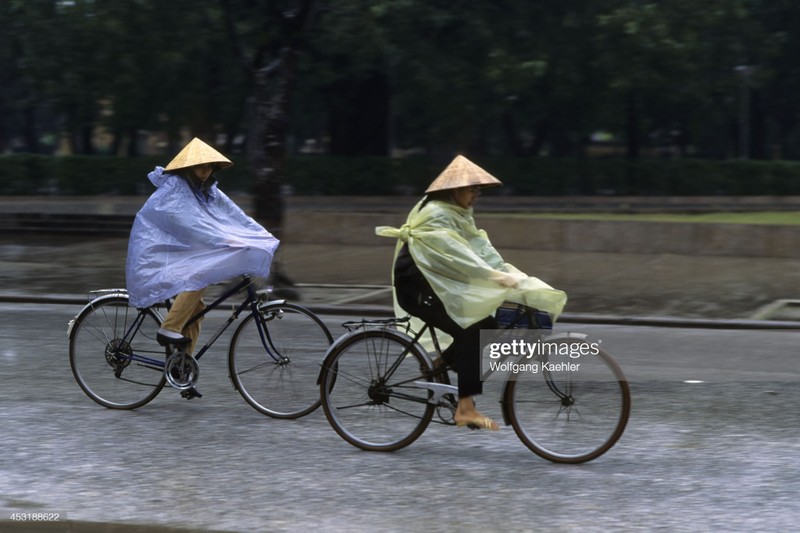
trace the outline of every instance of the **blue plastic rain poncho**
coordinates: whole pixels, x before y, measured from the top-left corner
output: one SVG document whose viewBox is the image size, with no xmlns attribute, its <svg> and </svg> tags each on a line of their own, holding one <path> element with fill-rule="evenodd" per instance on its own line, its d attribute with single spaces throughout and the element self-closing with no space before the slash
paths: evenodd
<svg viewBox="0 0 800 533">
<path fill-rule="evenodd" d="M 486 233 L 475 226 L 472 209 L 437 200 L 430 201 L 423 206 L 424 198 L 411 211 L 405 224 L 400 229 L 383 226 L 375 228 L 377 235 L 398 238 L 395 260 L 403 243 L 407 242 L 413 260 L 445 307 L 448 314 L 463 329 L 493 314 L 504 301 L 520 303 L 549 313 L 555 321 L 562 311 L 567 299 L 565 292 L 553 288 L 537 278 L 528 276 L 504 261 L 490 242 Z"/>
<path fill-rule="evenodd" d="M 205 193 L 195 189 L 182 177 L 165 172 L 161 166 L 147 176 L 157 188 L 137 214 L 130 235 L 126 268 L 127 287 L 131 305 L 141 308 L 149 306 L 185 291 L 198 290 L 233 277 L 246 274 L 262 277 L 269 276 L 271 262 L 279 241 L 238 207 L 232 200 L 213 184 Z"/>
</svg>

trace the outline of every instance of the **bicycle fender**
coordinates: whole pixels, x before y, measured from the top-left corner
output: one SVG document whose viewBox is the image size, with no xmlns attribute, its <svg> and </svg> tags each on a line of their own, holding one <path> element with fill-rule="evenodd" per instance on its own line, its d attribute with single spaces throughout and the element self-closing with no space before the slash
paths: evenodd
<svg viewBox="0 0 800 533">
<path fill-rule="evenodd" d="M 330 359 L 334 350 L 338 348 L 341 344 L 354 335 L 360 333 L 357 331 L 350 331 L 345 333 L 335 340 L 328 348 L 323 359 L 322 363 L 320 365 L 320 371 L 316 381 L 317 385 L 321 384 L 322 373 L 324 369 L 328 368 L 330 363 Z"/>
<path fill-rule="evenodd" d="M 278 305 L 282 305 L 287 303 L 287 299 L 275 299 L 277 300 L 272 300 L 261 302 L 260 301 L 259 306 Z"/>
<path fill-rule="evenodd" d="M 93 291 L 93 293 L 98 293 L 103 292 L 104 294 L 89 301 L 68 323 L 67 335 L 68 339 L 72 339 L 72 332 L 74 324 L 78 318 L 87 312 L 86 311 L 99 303 L 110 299 L 114 299 L 120 297 L 127 299 L 128 295 L 126 289 L 110 289 L 112 290 L 97 291 Z"/>
<path fill-rule="evenodd" d="M 588 338 L 588 334 L 579 333 L 575 332 L 568 332 L 564 333 L 560 333 L 552 335 L 545 336 L 541 341 L 554 341 L 572 339 L 583 340 Z"/>
<path fill-rule="evenodd" d="M 364 330 L 359 329 L 345 333 L 333 342 L 329 347 L 321 364 L 320 371 L 317 378 L 317 385 L 321 384 L 321 379 L 323 370 L 329 367 L 331 358 L 333 354 L 339 347 L 353 337 L 363 336 Z M 433 368 L 432 359 L 425 349 L 418 343 L 414 343 L 412 337 L 400 331 L 386 329 L 387 335 L 398 337 L 409 344 L 413 344 L 414 348 L 422 355 L 429 368 Z"/>
</svg>

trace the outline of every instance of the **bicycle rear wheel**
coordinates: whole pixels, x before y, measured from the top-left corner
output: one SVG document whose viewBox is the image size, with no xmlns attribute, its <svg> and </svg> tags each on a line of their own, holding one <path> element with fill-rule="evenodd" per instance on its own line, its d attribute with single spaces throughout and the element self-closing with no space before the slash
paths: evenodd
<svg viewBox="0 0 800 533">
<path fill-rule="evenodd" d="M 320 391 L 325 414 L 334 430 L 345 440 L 356 447 L 370 451 L 393 451 L 409 445 L 421 435 L 430 423 L 435 407 L 429 403 L 430 390 L 414 385 L 415 381 L 431 382 L 430 368 L 426 359 L 405 335 L 390 330 L 375 329 L 358 332 L 340 342 L 327 357 L 320 375 Z"/>
<path fill-rule="evenodd" d="M 622 435 L 630 415 L 631 399 L 629 385 L 621 369 L 610 355 L 600 349 L 596 355 L 584 355 L 572 361 L 581 365 L 572 371 L 548 370 L 547 364 L 555 359 L 544 357 L 539 363 L 541 369 L 537 376 L 524 380 L 509 381 L 504 392 L 504 402 L 510 422 L 521 441 L 537 455 L 556 463 L 582 463 L 598 457 L 610 449 Z M 586 341 L 575 339 L 565 339 L 560 341 L 551 341 L 555 354 L 577 353 L 578 344 Z M 559 363 L 565 359 L 558 357 Z"/>
<path fill-rule="evenodd" d="M 333 339 L 328 329 L 315 314 L 301 306 L 288 303 L 268 303 L 261 306 L 257 315 L 251 314 L 244 319 L 233 335 L 229 350 L 229 372 L 234 385 L 246 402 L 263 414 L 276 418 L 291 419 L 303 416 L 315 410 L 320 404 L 320 396 L 316 382 L 321 363 Z"/>
<path fill-rule="evenodd" d="M 70 329 L 69 360 L 74 377 L 84 392 L 99 404 L 112 409 L 133 409 L 147 403 L 157 396 L 165 384 L 164 367 L 166 349 L 157 343 L 156 334 L 161 322 L 160 317 L 151 309 L 138 310 L 129 306 L 128 297 L 121 294 L 99 297 L 86 306 L 76 318 Z"/>
</svg>

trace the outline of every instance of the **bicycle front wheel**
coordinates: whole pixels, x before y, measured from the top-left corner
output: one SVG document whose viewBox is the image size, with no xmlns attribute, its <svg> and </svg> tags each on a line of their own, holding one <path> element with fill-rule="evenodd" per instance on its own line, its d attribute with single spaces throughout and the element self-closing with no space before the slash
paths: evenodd
<svg viewBox="0 0 800 533">
<path fill-rule="evenodd" d="M 333 339 L 328 329 L 316 315 L 302 306 L 288 303 L 268 303 L 259 307 L 258 313 L 247 316 L 234 333 L 229 350 L 229 372 L 234 385 L 246 402 L 263 414 L 276 418 L 291 419 L 303 416 L 315 410 L 320 404 L 320 397 L 316 382 L 321 363 Z"/>
<path fill-rule="evenodd" d="M 130 307 L 127 296 L 111 295 L 98 298 L 85 307 L 72 324 L 70 331 L 69 358 L 73 375 L 84 392 L 92 399 L 103 406 L 114 409 L 133 409 L 147 403 L 157 396 L 165 384 L 164 365 L 167 350 L 157 343 L 156 334 L 161 322 L 160 317 L 151 309 L 140 310 Z"/>
<path fill-rule="evenodd" d="M 430 423 L 435 406 L 427 402 L 432 393 L 414 382 L 433 382 L 427 360 L 407 337 L 389 330 L 378 329 L 360 332 L 342 341 L 327 357 L 320 375 L 320 390 L 325 414 L 335 431 L 345 440 L 356 447 L 370 451 L 393 451 L 409 445 L 421 435 Z"/>
<path fill-rule="evenodd" d="M 631 397 L 628 382 L 619 366 L 610 355 L 598 348 L 597 354 L 583 355 L 572 364 L 580 364 L 571 370 L 552 366 L 554 357 L 544 357 L 538 362 L 540 370 L 537 376 L 508 382 L 504 395 L 504 401 L 511 424 L 521 441 L 537 455 L 556 463 L 582 463 L 598 457 L 610 449 L 622 435 L 630 415 Z M 554 354 L 576 354 L 585 341 L 573 339 L 550 342 Z"/>
</svg>

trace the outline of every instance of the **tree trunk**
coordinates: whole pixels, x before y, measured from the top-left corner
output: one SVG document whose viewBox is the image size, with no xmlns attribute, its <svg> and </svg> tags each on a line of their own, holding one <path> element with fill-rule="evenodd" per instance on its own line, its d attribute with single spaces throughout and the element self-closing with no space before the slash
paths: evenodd
<svg viewBox="0 0 800 533">
<path fill-rule="evenodd" d="M 639 194 L 639 178 L 635 162 L 639 158 L 641 147 L 641 119 L 637 94 L 634 90 L 630 90 L 626 96 L 626 130 L 627 158 L 630 162 L 627 166 L 625 187 L 626 189 L 622 194 L 632 195 Z"/>
<path fill-rule="evenodd" d="M 274 70 L 262 69 L 255 73 L 254 106 L 248 137 L 248 156 L 250 167 L 254 175 L 253 191 L 254 217 L 270 231 L 279 236 L 282 229 L 284 203 L 282 188 L 285 173 L 286 147 L 286 135 L 288 128 L 288 108 L 290 88 L 294 70 L 294 51 L 286 50 L 280 65 Z"/>
<path fill-rule="evenodd" d="M 750 121 L 749 150 L 752 159 L 763 160 L 770 158 L 767 134 L 766 121 L 764 110 L 764 103 L 762 98 L 762 94 L 758 91 L 750 91 Z"/>
<path fill-rule="evenodd" d="M 82 146 L 82 153 L 85 155 L 95 155 L 94 142 L 93 140 L 94 128 L 93 124 L 88 123 L 81 126 L 80 133 L 81 138 L 80 142 Z"/>
<path fill-rule="evenodd" d="M 25 151 L 31 153 L 39 153 L 39 145 L 36 130 L 36 111 L 35 106 L 32 102 L 26 104 L 24 111 L 23 135 L 25 148 Z"/>
<path fill-rule="evenodd" d="M 626 135 L 627 159 L 636 159 L 640 156 L 641 142 L 641 132 L 639 107 L 635 91 L 631 90 L 626 94 Z"/>
<path fill-rule="evenodd" d="M 301 47 L 304 29 L 311 16 L 313 0 L 300 0 L 293 11 L 281 11 L 278 16 L 279 22 L 278 41 L 263 45 L 252 57 L 247 54 L 237 33 L 233 18 L 233 8 L 228 0 L 222 0 L 221 4 L 225 11 L 228 30 L 233 44 L 242 63 L 253 78 L 252 109 L 246 141 L 246 148 L 248 163 L 253 176 L 252 192 L 255 218 L 277 236 L 281 235 L 284 207 L 283 188 L 287 150 L 287 140 L 290 100 L 296 65 L 296 56 Z M 279 50 L 278 56 L 272 63 L 265 65 L 263 60 L 275 50 Z M 265 13 L 274 15 L 277 8 L 269 2 L 265 7 Z"/>
<path fill-rule="evenodd" d="M 389 152 L 389 88 L 385 75 L 379 72 L 372 72 L 364 78 L 341 80 L 328 87 L 330 103 L 329 129 L 330 133 L 330 150 L 332 155 L 351 156 L 365 156 L 369 155 L 386 156 Z"/>
</svg>

